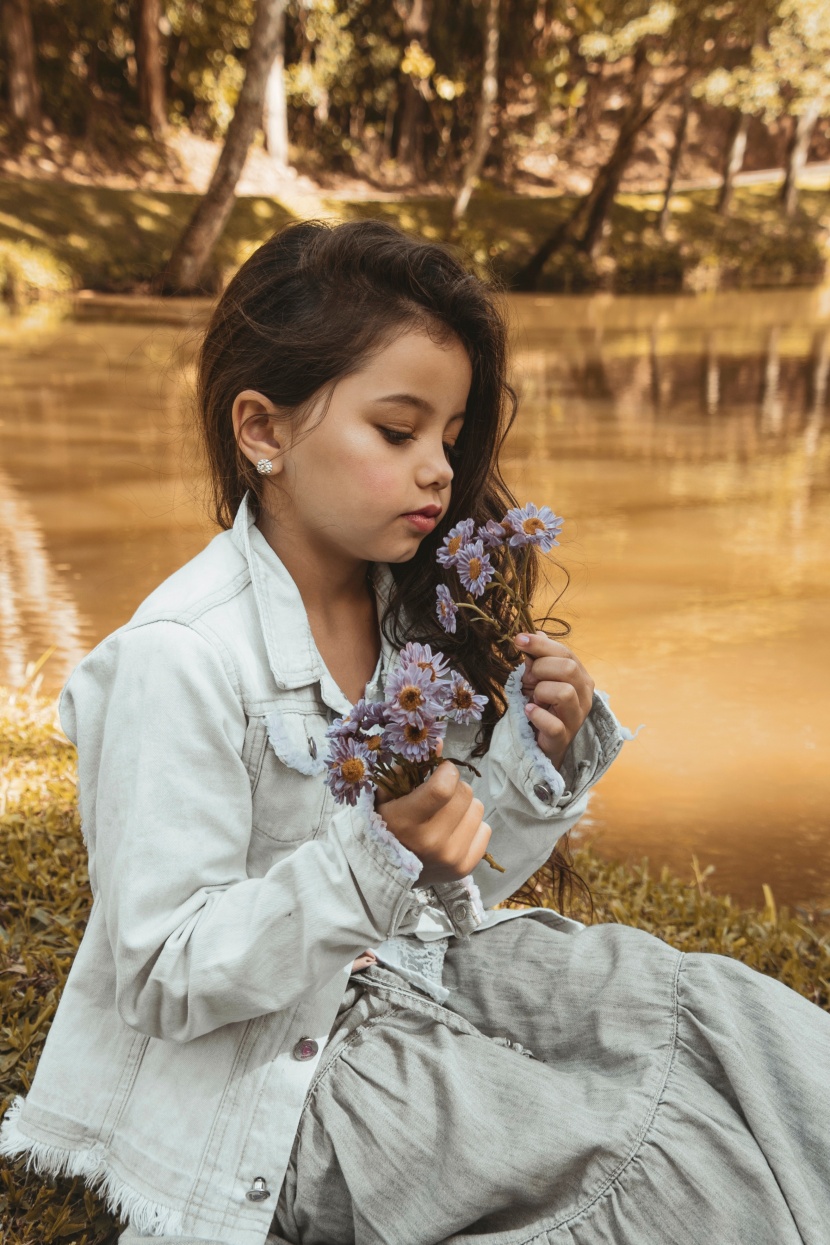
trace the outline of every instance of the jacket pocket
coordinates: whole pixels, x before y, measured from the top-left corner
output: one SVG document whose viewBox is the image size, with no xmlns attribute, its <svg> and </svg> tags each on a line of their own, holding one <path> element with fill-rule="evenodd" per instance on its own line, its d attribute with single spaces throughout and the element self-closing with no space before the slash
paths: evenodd
<svg viewBox="0 0 830 1245">
<path fill-rule="evenodd" d="M 276 842 L 299 842 L 314 837 L 319 830 L 326 805 L 325 754 L 327 743 L 325 736 L 328 722 L 324 715 L 297 710 L 273 712 L 257 720 L 250 756 L 257 761 L 256 769 L 251 769 L 253 810 L 252 823 L 256 832 Z"/>
</svg>

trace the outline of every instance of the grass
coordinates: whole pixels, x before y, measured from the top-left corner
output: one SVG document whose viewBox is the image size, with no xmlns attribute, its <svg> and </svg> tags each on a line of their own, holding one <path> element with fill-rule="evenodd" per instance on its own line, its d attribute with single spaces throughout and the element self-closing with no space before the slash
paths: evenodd
<svg viewBox="0 0 830 1245">
<path fill-rule="evenodd" d="M 786 219 L 777 203 L 778 186 L 771 183 L 737 188 L 732 215 L 724 220 L 715 212 L 716 190 L 695 191 L 674 196 L 672 221 L 665 240 L 657 233 L 660 195 L 619 195 L 612 212 L 603 256 L 595 264 L 568 250 L 551 257 L 539 289 L 573 292 L 604 288 L 620 292 L 787 285 L 818 282 L 825 272 L 830 221 L 830 190 L 802 189 L 797 215 Z M 0 180 L 0 282 L 3 286 L 4 254 L 13 257 L 5 263 L 26 270 L 33 299 L 39 282 L 33 257 L 49 270 L 41 288 L 48 290 L 56 284 L 115 292 L 141 290 L 164 263 L 199 198 L 193 194 L 112 189 L 55 182 Z M 486 186 L 474 196 L 457 238 L 479 263 L 488 263 L 506 280 L 575 206 L 573 197 L 521 197 Z M 213 276 L 220 284 L 277 228 L 293 217 L 289 208 L 271 197 L 238 198 L 212 262 Z M 319 202 L 343 218 L 381 216 L 433 239 L 451 237 L 451 199 L 427 196 L 396 201 Z"/>
<path fill-rule="evenodd" d="M 0 853 L 7 863 L 0 876 L 0 1114 L 14 1095 L 27 1091 L 63 985 L 82 936 L 91 901 L 76 801 L 76 752 L 60 730 L 54 700 L 39 694 L 37 677 L 26 689 L 13 693 L 0 689 Z M 696 860 L 687 883 L 664 870 L 654 877 L 646 860 L 633 869 L 602 860 L 584 847 L 573 852 L 573 861 L 594 892 L 597 921 L 622 923 L 645 929 L 684 951 L 706 951 L 732 956 L 784 983 L 830 1011 L 830 931 L 825 914 L 778 909 L 768 888 L 764 910 L 738 908 L 728 897 L 711 894 Z M 24 1171 L 22 1164 L 0 1164 L 0 1221 L 4 1226 L 3 1245 L 115 1245 L 119 1225 L 79 1180 L 48 1181 Z M 550 904 L 549 882 L 542 871 L 530 882 L 538 887 L 537 898 Z"/>
</svg>

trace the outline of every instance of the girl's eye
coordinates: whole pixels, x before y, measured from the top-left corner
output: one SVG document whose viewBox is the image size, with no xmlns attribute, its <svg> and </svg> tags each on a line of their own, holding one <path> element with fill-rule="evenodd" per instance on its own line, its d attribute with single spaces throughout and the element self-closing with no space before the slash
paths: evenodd
<svg viewBox="0 0 830 1245">
<path fill-rule="evenodd" d="M 400 444 L 409 439 L 412 439 L 412 434 L 409 433 L 382 427 L 380 430 L 387 439 L 393 444 Z"/>
<path fill-rule="evenodd" d="M 385 428 L 380 428 L 380 430 L 390 443 L 399 445 L 408 440 L 413 439 L 411 433 Z M 446 455 L 449 460 L 455 460 L 459 458 L 461 454 L 460 449 L 455 446 L 444 443 L 444 448 Z"/>
</svg>

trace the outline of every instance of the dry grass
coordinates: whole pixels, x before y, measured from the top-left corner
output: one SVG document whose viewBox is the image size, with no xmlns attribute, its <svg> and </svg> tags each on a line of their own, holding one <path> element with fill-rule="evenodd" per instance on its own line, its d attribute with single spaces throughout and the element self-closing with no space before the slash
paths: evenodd
<svg viewBox="0 0 830 1245">
<path fill-rule="evenodd" d="M 37 679 L 29 690 L 11 694 L 0 689 L 0 852 L 6 864 L 0 878 L 0 1113 L 15 1094 L 27 1091 L 64 982 L 82 935 L 91 901 L 76 804 L 75 751 L 59 730 L 55 702 L 38 695 Z M 787 984 L 825 1009 L 830 1009 L 830 932 L 823 914 L 777 910 L 769 892 L 765 910 L 739 909 L 727 897 L 711 894 L 695 861 L 693 878 L 688 884 L 664 871 L 653 877 L 646 861 L 634 870 L 608 863 L 584 849 L 574 852 L 574 862 L 594 891 L 598 920 L 642 927 L 685 951 L 700 950 L 733 956 Z M 46 1182 L 16 1165 L 0 1165 L 0 1212 L 4 1245 L 114 1245 L 119 1226 L 79 1181 Z M 551 899 L 540 873 L 538 899 Z"/>
</svg>

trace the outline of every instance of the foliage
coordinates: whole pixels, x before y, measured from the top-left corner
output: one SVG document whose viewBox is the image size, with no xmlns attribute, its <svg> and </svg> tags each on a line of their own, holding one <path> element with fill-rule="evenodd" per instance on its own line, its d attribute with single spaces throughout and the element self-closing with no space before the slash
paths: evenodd
<svg viewBox="0 0 830 1245">
<path fill-rule="evenodd" d="M 0 689 L 0 837 L 6 867 L 0 877 L 0 1015 L 0 1113 L 16 1093 L 27 1092 L 70 965 L 80 943 L 91 901 L 77 807 L 75 750 L 60 730 L 54 701 L 39 694 L 38 679 L 17 693 Z M 728 897 L 711 893 L 706 884 L 707 874 L 693 858 L 693 880 L 686 882 L 664 870 L 653 876 L 646 859 L 634 868 L 603 860 L 586 847 L 574 851 L 574 864 L 593 889 L 597 921 L 622 923 L 645 929 L 684 951 L 709 951 L 734 957 L 778 979 L 824 1008 L 830 1009 L 830 936 L 826 916 L 806 909 L 777 909 L 770 890 L 763 909 L 741 909 Z M 4 1245 L 115 1245 L 117 1223 L 78 1180 L 45 1181 L 17 1164 L 0 1164 L 0 1216 L 5 1226 Z M 543 869 L 524 885 L 535 889 L 536 902 L 551 903 L 549 882 Z M 515 896 L 500 906 L 516 906 Z"/>
<path fill-rule="evenodd" d="M 780 0 L 767 39 L 754 41 L 748 63 L 740 63 L 731 68 L 721 64 L 695 87 L 695 94 L 713 104 L 722 104 L 749 114 L 759 115 L 768 122 L 785 113 L 796 115 L 803 113 L 812 105 L 817 106 L 820 115 L 830 115 L 830 9 L 825 0 Z"/>
<path fill-rule="evenodd" d="M 49 250 L 22 240 L 1 239 L 0 244 L 0 290 L 3 301 L 13 308 L 38 300 L 46 296 L 66 294 L 73 286 L 71 270 Z"/>
</svg>

